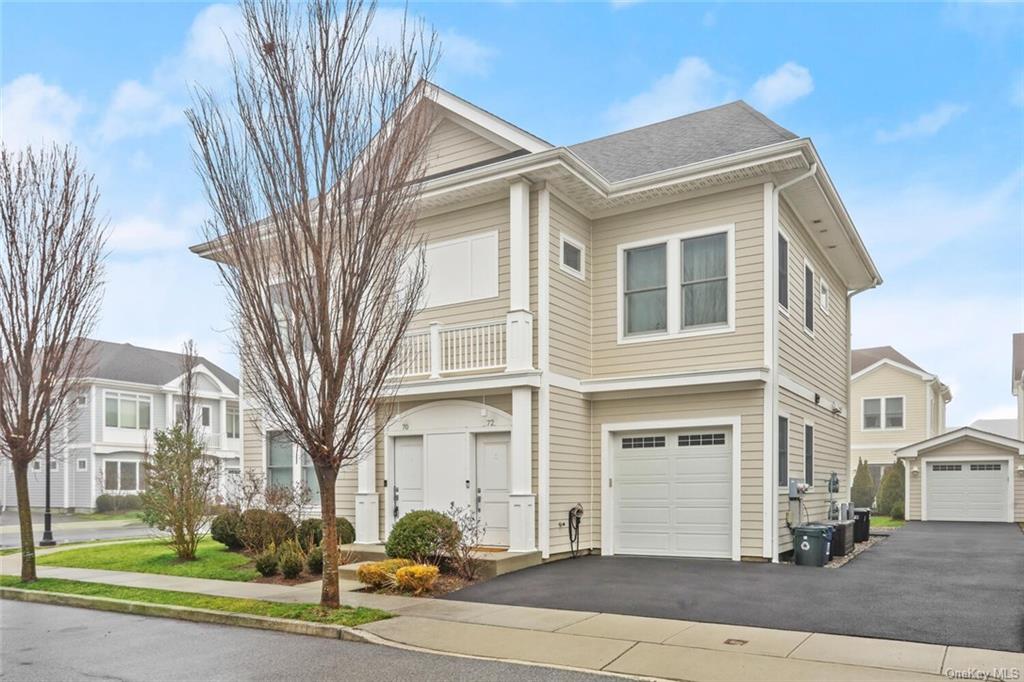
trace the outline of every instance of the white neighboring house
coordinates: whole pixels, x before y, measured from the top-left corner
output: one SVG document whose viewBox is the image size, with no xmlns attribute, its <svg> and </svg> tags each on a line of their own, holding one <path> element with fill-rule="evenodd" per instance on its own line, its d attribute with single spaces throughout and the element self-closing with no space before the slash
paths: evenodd
<svg viewBox="0 0 1024 682">
<path fill-rule="evenodd" d="M 141 464 L 147 447 L 153 447 L 155 431 L 174 423 L 176 409 L 180 402 L 180 383 L 182 376 L 182 356 L 177 353 L 93 340 L 92 368 L 84 381 L 84 390 L 75 397 L 69 422 L 55 435 L 51 457 L 51 507 L 57 509 L 89 510 L 94 508 L 97 496 L 104 494 L 135 494 L 144 488 L 145 482 Z M 197 370 L 197 400 L 208 453 L 221 462 L 221 487 L 226 473 L 240 469 L 241 437 L 241 419 L 237 378 L 204 358 L 200 358 Z M 43 507 L 45 482 L 44 459 L 42 453 L 29 467 L 30 500 L 33 507 Z M 4 461 L 0 472 L 3 507 L 16 506 L 16 498 L 13 475 L 9 462 Z"/>
</svg>

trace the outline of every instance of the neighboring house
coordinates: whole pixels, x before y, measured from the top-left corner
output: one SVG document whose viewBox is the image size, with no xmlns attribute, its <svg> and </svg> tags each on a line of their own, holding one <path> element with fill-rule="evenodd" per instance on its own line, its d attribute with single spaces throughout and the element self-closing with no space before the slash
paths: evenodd
<svg viewBox="0 0 1024 682">
<path fill-rule="evenodd" d="M 1012 348 L 1012 391 L 1018 402 L 1017 431 L 1012 435 L 978 429 L 973 425 L 955 429 L 898 449 L 896 454 L 906 467 L 906 513 L 909 520 L 934 521 L 957 521 L 1024 522 L 1024 387 L 1024 334 L 1014 334 Z"/>
<path fill-rule="evenodd" d="M 438 112 L 420 206 L 429 277 L 426 305 L 409 331 L 394 416 L 383 427 L 373 456 L 343 471 L 336 492 L 339 513 L 355 519 L 358 543 L 380 543 L 403 513 L 420 508 L 476 507 L 487 526 L 486 544 L 553 557 L 569 552 L 568 514 L 576 503 L 584 507 L 579 546 L 606 554 L 772 559 L 790 549 L 788 479 L 810 482 L 804 513 L 811 518 L 825 518 L 830 473 L 839 475 L 842 500 L 849 489 L 848 393 L 849 373 L 849 297 L 881 280 L 812 143 L 782 128 L 741 101 L 567 147 L 557 147 L 445 91 L 430 85 Z M 244 463 L 286 483 L 308 476 L 303 459 L 246 405 Z M 217 257 L 213 244 L 193 247 L 202 256 Z"/>
<path fill-rule="evenodd" d="M 153 447 L 155 431 L 174 423 L 176 409 L 180 402 L 180 381 L 182 374 L 182 356 L 177 353 L 93 340 L 88 375 L 83 380 L 84 391 L 74 396 L 69 423 L 55 434 L 51 466 L 51 507 L 80 510 L 92 509 L 99 494 L 130 494 L 139 492 L 146 485 L 141 464 L 146 449 Z M 240 469 L 241 436 L 237 378 L 201 357 L 197 373 L 197 400 L 200 420 L 209 454 L 219 458 L 223 473 Z M 44 461 L 42 453 L 29 467 L 30 500 L 33 507 L 43 507 L 45 482 Z M 5 462 L 2 474 L 3 506 L 16 506 L 16 497 L 10 464 Z"/>
<path fill-rule="evenodd" d="M 928 372 L 889 345 L 873 348 L 853 349 L 851 356 L 851 476 L 855 473 L 859 460 L 866 460 L 876 485 L 888 468 L 896 464 L 895 450 L 946 431 L 946 406 L 952 399 L 951 391 L 935 374 Z"/>
</svg>

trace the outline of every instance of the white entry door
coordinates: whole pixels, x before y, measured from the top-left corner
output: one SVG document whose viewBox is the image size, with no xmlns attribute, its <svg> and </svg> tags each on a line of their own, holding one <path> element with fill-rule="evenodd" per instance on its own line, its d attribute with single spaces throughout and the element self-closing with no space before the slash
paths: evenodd
<svg viewBox="0 0 1024 682">
<path fill-rule="evenodd" d="M 1008 521 L 1009 471 L 1006 461 L 990 462 L 938 462 L 928 464 L 926 484 L 927 521 L 978 521 L 1001 522 Z"/>
<path fill-rule="evenodd" d="M 425 508 L 447 513 L 451 507 L 470 508 L 472 498 L 469 447 L 469 436 L 465 433 L 448 433 L 425 435 L 426 449 Z"/>
<path fill-rule="evenodd" d="M 509 546 L 509 433 L 498 434 L 480 434 L 476 436 L 476 478 L 477 482 L 476 499 L 477 512 L 485 526 L 484 543 L 493 546 Z"/>
<path fill-rule="evenodd" d="M 697 430 L 663 430 L 614 434 L 613 513 L 613 550 L 617 554 L 730 558 L 731 554 L 732 506 L 732 433 L 729 427 L 710 427 Z"/>
<path fill-rule="evenodd" d="M 423 436 L 404 436 L 394 438 L 394 517 L 396 521 L 409 512 L 423 508 L 424 501 L 423 478 Z"/>
</svg>

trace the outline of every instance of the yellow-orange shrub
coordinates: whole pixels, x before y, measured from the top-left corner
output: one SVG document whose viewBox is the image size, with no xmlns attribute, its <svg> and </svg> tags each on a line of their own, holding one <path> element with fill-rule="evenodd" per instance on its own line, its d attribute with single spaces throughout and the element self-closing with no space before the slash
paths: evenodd
<svg viewBox="0 0 1024 682">
<path fill-rule="evenodd" d="M 402 590 L 418 595 L 431 589 L 438 578 L 439 570 L 437 566 L 420 564 L 399 568 L 395 573 L 394 577 L 396 585 Z"/>
</svg>

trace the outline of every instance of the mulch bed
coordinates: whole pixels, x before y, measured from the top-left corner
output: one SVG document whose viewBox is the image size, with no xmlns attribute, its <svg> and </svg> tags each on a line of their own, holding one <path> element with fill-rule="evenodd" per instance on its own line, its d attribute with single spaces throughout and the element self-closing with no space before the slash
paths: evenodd
<svg viewBox="0 0 1024 682">
<path fill-rule="evenodd" d="M 827 568 L 838 568 L 845 565 L 865 551 L 868 550 L 878 543 L 883 541 L 889 537 L 889 532 L 896 529 L 886 529 L 887 533 L 871 533 L 868 540 L 863 542 L 855 543 L 853 551 L 845 556 L 836 556 L 824 566 Z"/>
<path fill-rule="evenodd" d="M 296 578 L 292 579 L 288 579 L 279 573 L 279 574 L 267 577 L 259 576 L 249 582 L 289 586 L 293 586 L 321 580 L 321 575 L 314 575 L 304 572 Z"/>
<path fill-rule="evenodd" d="M 447 574 L 442 573 L 438 578 L 431 591 L 420 595 L 415 595 L 397 590 L 385 588 L 377 589 L 370 586 L 365 586 L 360 592 L 402 596 L 417 596 L 423 598 L 435 598 L 464 588 L 475 584 L 484 580 L 478 577 L 476 580 L 468 581 L 457 575 Z"/>
</svg>

